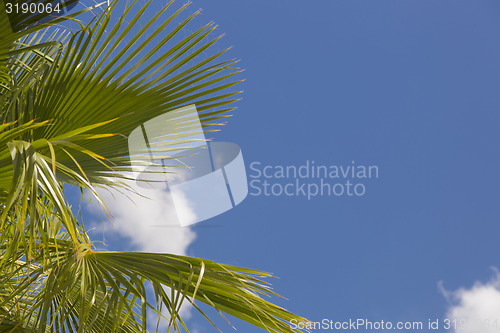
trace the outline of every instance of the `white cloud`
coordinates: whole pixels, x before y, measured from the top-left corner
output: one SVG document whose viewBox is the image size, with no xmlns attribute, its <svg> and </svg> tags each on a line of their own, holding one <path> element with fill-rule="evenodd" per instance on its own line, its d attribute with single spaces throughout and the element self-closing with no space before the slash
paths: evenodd
<svg viewBox="0 0 500 333">
<path fill-rule="evenodd" d="M 100 190 L 99 193 L 112 214 L 112 224 L 105 224 L 106 233 L 116 233 L 129 239 L 135 250 L 145 252 L 168 253 L 186 255 L 188 246 L 196 239 L 195 233 L 189 228 L 183 228 L 179 226 L 177 214 L 192 215 L 187 204 L 176 208 L 182 210 L 178 212 L 174 206 L 169 193 L 163 188 L 146 188 L 138 186 L 134 181 L 128 183 L 136 193 L 113 190 Z M 93 208 L 95 209 L 99 205 L 94 199 Z"/>
<path fill-rule="evenodd" d="M 452 320 L 456 319 L 458 327 L 453 331 L 456 333 L 500 333 L 500 273 L 495 270 L 496 274 L 489 282 L 483 283 L 478 281 L 470 288 L 461 288 L 455 291 L 450 292 L 441 287 L 443 293 L 448 300 L 450 304 L 446 317 Z"/>
<path fill-rule="evenodd" d="M 192 215 L 188 205 L 174 206 L 169 193 L 165 189 L 166 187 L 157 186 L 148 188 L 138 185 L 134 182 L 127 182 L 136 193 L 120 190 L 98 190 L 99 194 L 111 212 L 113 222 L 105 221 L 104 227 L 106 235 L 115 233 L 130 240 L 130 244 L 134 251 L 161 253 L 169 253 L 181 255 L 186 255 L 188 247 L 196 238 L 195 233 L 188 227 L 180 227 L 176 214 Z M 186 300 L 182 305 L 180 315 L 184 320 L 190 317 L 192 305 Z M 96 200 L 92 200 L 91 208 L 94 212 L 103 209 Z M 148 316 L 153 319 L 157 315 L 151 310 Z M 156 318 L 148 323 L 155 327 Z M 160 324 L 163 328 L 167 321 L 162 319 Z M 170 295 L 170 289 L 165 287 L 166 292 Z M 162 311 L 164 315 L 168 317 L 167 311 Z M 94 223 L 95 229 L 100 230 Z"/>
</svg>

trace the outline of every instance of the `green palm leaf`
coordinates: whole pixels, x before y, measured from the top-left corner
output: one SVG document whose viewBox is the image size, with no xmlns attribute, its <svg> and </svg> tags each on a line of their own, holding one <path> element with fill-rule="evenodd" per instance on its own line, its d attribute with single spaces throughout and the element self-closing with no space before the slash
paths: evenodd
<svg viewBox="0 0 500 333">
<path fill-rule="evenodd" d="M 196 104 L 206 132 L 210 132 L 227 115 L 240 92 L 234 88 L 241 81 L 234 78 L 241 70 L 234 68 L 236 61 L 223 59 L 226 49 L 206 55 L 221 37 L 212 37 L 216 26 L 209 24 L 191 32 L 185 30 L 198 14 L 185 15 L 186 5 L 175 10 L 171 1 L 144 23 L 150 1 L 138 9 L 137 0 L 127 4 L 115 23 L 112 15 L 120 6 L 116 0 L 77 32 L 54 26 L 98 6 L 41 23 L 47 16 L 20 16 L 13 26 L 4 11 L 0 11 L 0 151 L 0 330 L 15 332 L 147 332 L 148 312 L 152 311 L 162 318 L 167 312 L 168 328 L 176 332 L 188 329 L 179 314 L 181 304 L 188 301 L 210 321 L 197 304 L 203 303 L 271 332 L 294 332 L 287 323 L 292 319 L 302 319 L 266 300 L 261 296 L 277 296 L 261 278 L 271 276 L 264 272 L 216 263 L 208 260 L 167 254 L 97 251 L 87 234 L 81 217 L 75 216 L 64 194 L 63 183 L 70 183 L 90 191 L 99 200 L 95 187 L 125 186 L 118 179 L 127 177 L 124 171 L 131 171 L 130 158 L 140 160 L 142 156 L 130 156 L 127 138 L 134 129 L 151 119 L 184 106 Z M 154 148 L 167 156 L 177 149 L 172 146 L 193 140 L 184 131 L 190 127 L 173 118 L 169 135 L 176 139 Z"/>
</svg>

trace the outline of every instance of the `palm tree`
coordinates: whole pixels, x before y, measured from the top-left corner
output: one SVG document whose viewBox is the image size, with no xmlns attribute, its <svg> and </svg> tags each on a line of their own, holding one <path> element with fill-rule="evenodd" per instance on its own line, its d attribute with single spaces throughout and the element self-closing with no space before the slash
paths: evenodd
<svg viewBox="0 0 500 333">
<path fill-rule="evenodd" d="M 151 0 L 140 7 L 136 0 L 126 4 L 118 15 L 118 1 L 92 6 L 80 12 L 57 16 L 44 12 L 36 14 L 5 13 L 10 5 L 21 2 L 0 0 L 0 185 L 0 331 L 5 332 L 146 332 L 147 314 L 152 310 L 160 317 L 168 311 L 168 330 L 189 331 L 178 312 L 183 301 L 189 302 L 211 322 L 198 306 L 200 302 L 271 332 L 293 332 L 288 321 L 302 319 L 260 297 L 275 294 L 261 278 L 271 275 L 260 271 L 227 265 L 197 258 L 167 254 L 100 251 L 96 249 L 88 235 L 81 217 L 73 213 L 63 190 L 64 184 L 72 184 L 89 191 L 98 199 L 97 188 L 126 188 L 127 171 L 131 168 L 127 137 L 136 127 L 153 118 L 180 107 L 195 104 L 206 133 L 216 129 L 219 120 L 227 116 L 239 93 L 234 87 L 239 81 L 233 78 L 239 73 L 234 60 L 221 60 L 226 49 L 206 55 L 221 36 L 211 37 L 216 26 L 209 24 L 190 32 L 184 29 L 200 12 L 183 17 L 186 5 L 172 11 L 173 1 L 169 2 L 147 22 L 143 19 Z M 70 21 L 79 24 L 77 29 L 60 29 L 61 23 Z M 100 10 L 85 23 L 75 18 L 88 17 L 91 11 Z M 154 289 L 154 297 L 146 297 L 148 284 Z M 24 1 L 55 5 L 58 1 Z M 168 154 L 167 146 L 158 148 L 158 152 Z M 61 4 L 62 8 L 77 1 L 71 0 Z M 141 161 L 140 153 L 133 159 Z"/>
</svg>

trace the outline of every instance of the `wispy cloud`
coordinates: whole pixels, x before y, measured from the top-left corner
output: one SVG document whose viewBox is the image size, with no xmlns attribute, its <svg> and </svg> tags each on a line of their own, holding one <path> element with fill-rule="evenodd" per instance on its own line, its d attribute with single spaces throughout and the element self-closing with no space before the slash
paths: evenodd
<svg viewBox="0 0 500 333">
<path fill-rule="evenodd" d="M 450 303 L 446 317 L 452 320 L 456 320 L 457 326 L 454 333 L 500 333 L 500 274 L 495 268 L 495 276 L 488 282 L 484 283 L 476 281 L 471 288 L 461 288 L 455 291 L 448 291 L 440 284 L 441 291 Z"/>
</svg>

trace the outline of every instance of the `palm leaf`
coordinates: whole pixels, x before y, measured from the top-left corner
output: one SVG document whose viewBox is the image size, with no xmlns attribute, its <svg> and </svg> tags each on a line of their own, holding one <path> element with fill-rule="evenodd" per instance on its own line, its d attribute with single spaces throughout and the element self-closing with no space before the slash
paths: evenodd
<svg viewBox="0 0 500 333">
<path fill-rule="evenodd" d="M 262 279 L 271 275 L 259 271 L 215 263 L 207 260 L 166 254 L 97 251 L 87 235 L 81 217 L 75 216 L 64 195 L 63 182 L 70 183 L 90 191 L 99 199 L 94 186 L 119 186 L 119 178 L 127 178 L 123 171 L 130 171 L 130 158 L 149 164 L 139 156 L 130 156 L 127 138 L 135 128 L 156 117 L 187 105 L 195 104 L 206 131 L 210 132 L 233 108 L 229 105 L 237 100 L 236 60 L 223 59 L 226 49 L 207 55 L 221 37 L 212 35 L 216 27 L 211 23 L 189 33 L 184 29 L 195 20 L 199 12 L 185 16 L 186 5 L 174 10 L 172 0 L 137 30 L 137 26 L 144 20 L 150 1 L 138 9 L 138 1 L 132 1 L 113 24 L 112 14 L 118 9 L 118 0 L 77 31 L 57 30 L 54 26 L 86 11 L 52 19 L 45 16 L 21 16 L 10 23 L 5 12 L 0 12 L 0 50 L 0 223 L 0 330 L 16 332 L 147 332 L 148 310 L 161 317 L 167 310 L 170 330 L 188 330 L 179 313 L 180 305 L 187 300 L 211 322 L 198 305 L 200 302 L 271 332 L 294 332 L 287 323 L 292 319 L 304 320 L 266 300 L 262 296 L 277 296 Z M 176 145 L 191 142 L 185 131 L 192 125 L 173 117 L 169 137 L 176 139 L 156 146 L 156 151 L 167 155 L 177 150 Z"/>
<path fill-rule="evenodd" d="M 173 27 L 174 20 L 179 18 L 185 7 L 181 8 L 165 19 L 162 15 L 171 7 L 172 1 L 128 41 L 128 36 L 133 27 L 137 25 L 151 1 L 146 4 L 133 16 L 129 17 L 136 0 L 126 8 L 123 15 L 113 27 L 109 27 L 111 11 L 105 11 L 86 29 L 71 37 L 64 48 L 63 54 L 55 57 L 54 62 L 39 84 L 33 107 L 39 120 L 58 119 L 52 126 L 34 131 L 34 139 L 55 137 L 70 130 L 117 118 L 113 123 L 99 129 L 100 133 L 116 133 L 121 135 L 87 142 L 85 148 L 107 158 L 117 166 L 128 166 L 128 144 L 126 137 L 139 125 L 166 112 L 194 103 L 201 113 L 225 112 L 231 110 L 225 106 L 236 100 L 233 96 L 239 91 L 226 92 L 239 82 L 230 80 L 239 70 L 231 70 L 236 61 L 217 61 L 226 51 L 221 51 L 205 59 L 200 60 L 204 52 L 218 41 L 220 36 L 204 42 L 216 28 L 211 24 L 204 26 L 185 37 L 179 38 L 183 28 L 195 18 L 197 13 L 189 16 L 179 25 Z M 91 181 L 95 183 L 100 183 L 99 175 L 107 169 L 87 155 L 75 153 L 77 159 Z M 204 123 L 214 125 L 212 118 L 201 116 Z M 63 162 L 69 162 L 68 158 L 63 155 L 58 158 Z M 162 45 L 171 45 L 166 51 L 162 52 Z M 160 26 L 151 29 L 156 23 Z"/>
</svg>

